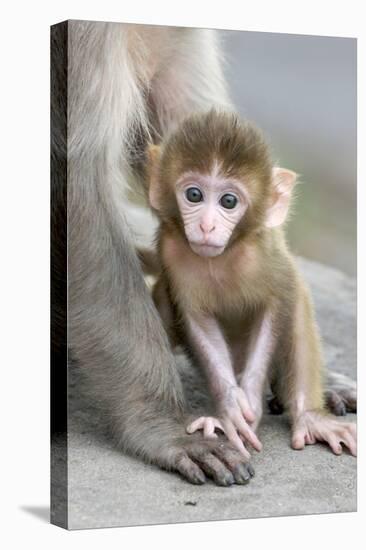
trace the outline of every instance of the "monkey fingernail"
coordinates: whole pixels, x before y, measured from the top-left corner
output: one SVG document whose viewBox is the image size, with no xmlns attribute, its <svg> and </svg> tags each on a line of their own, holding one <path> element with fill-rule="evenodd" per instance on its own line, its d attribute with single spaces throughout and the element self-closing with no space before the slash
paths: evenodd
<svg viewBox="0 0 366 550">
<path fill-rule="evenodd" d="M 234 473 L 235 482 L 238 484 L 247 484 L 250 480 L 252 476 L 251 475 L 248 468 L 242 464 L 238 464 L 234 470 L 233 475 Z"/>
<path fill-rule="evenodd" d="M 300 450 L 304 449 L 305 444 L 304 437 L 300 436 L 294 436 L 292 440 L 292 448 L 296 450 Z"/>
<path fill-rule="evenodd" d="M 260 452 L 262 449 L 262 444 L 257 437 L 256 437 L 254 433 L 251 438 L 248 438 L 248 441 L 254 449 L 258 452 Z"/>
<path fill-rule="evenodd" d="M 204 484 L 206 482 L 206 478 L 203 472 L 194 472 L 194 473 L 191 478 L 191 482 L 195 484 L 200 485 Z"/>
<path fill-rule="evenodd" d="M 253 448 L 258 452 L 261 452 L 263 447 L 262 443 L 261 442 L 257 442 L 259 443 Z"/>
<path fill-rule="evenodd" d="M 255 471 L 252 465 L 251 464 L 247 464 L 247 469 L 251 477 L 254 477 L 255 473 Z"/>
<path fill-rule="evenodd" d="M 234 476 L 229 472 L 228 473 L 218 479 L 218 484 L 222 486 L 230 486 L 234 484 L 235 482 Z"/>
<path fill-rule="evenodd" d="M 338 416 L 346 416 L 347 412 L 345 404 L 342 401 L 337 407 L 335 411 L 333 412 Z"/>
</svg>

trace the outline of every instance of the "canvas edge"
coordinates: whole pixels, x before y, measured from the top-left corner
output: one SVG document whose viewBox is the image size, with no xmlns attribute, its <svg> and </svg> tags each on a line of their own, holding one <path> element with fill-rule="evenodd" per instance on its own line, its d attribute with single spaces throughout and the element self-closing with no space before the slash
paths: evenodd
<svg viewBox="0 0 366 550">
<path fill-rule="evenodd" d="M 66 21 L 50 26 L 50 48 L 51 60 L 50 64 L 51 114 L 51 258 L 51 355 L 50 360 L 51 404 L 51 458 L 50 523 L 68 529 L 68 386 L 67 363 L 68 358 L 67 345 L 67 125 L 68 25 Z"/>
</svg>

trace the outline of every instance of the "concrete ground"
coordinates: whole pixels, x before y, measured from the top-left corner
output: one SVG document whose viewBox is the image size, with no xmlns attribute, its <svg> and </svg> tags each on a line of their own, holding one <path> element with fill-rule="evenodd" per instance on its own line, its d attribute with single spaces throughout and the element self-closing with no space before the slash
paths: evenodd
<svg viewBox="0 0 366 550">
<path fill-rule="evenodd" d="M 83 396 L 82 383 L 76 368 L 70 368 L 70 400 L 68 470 L 68 506 L 69 528 L 74 529 L 246 518 L 321 513 L 356 511 L 356 459 L 345 452 L 342 456 L 334 456 L 327 447 L 321 445 L 309 446 L 303 451 L 293 451 L 289 444 L 289 430 L 286 418 L 266 415 L 258 433 L 265 447 L 262 452 L 252 456 L 256 474 L 248 486 L 216 487 L 211 481 L 202 486 L 190 485 L 178 476 L 147 465 L 116 450 L 109 440 L 97 411 L 91 408 Z M 327 365 L 333 370 L 356 377 L 356 285 L 354 280 L 337 271 L 309 261 L 298 260 L 312 291 L 324 345 Z M 192 368 L 181 360 L 180 365 L 187 389 L 194 399 L 202 399 L 200 382 Z M 347 420 L 355 420 L 355 415 L 349 415 Z"/>
</svg>

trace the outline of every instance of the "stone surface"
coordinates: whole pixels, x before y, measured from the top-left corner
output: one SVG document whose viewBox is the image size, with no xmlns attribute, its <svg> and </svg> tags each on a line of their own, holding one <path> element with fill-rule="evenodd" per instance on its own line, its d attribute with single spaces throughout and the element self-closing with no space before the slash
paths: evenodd
<svg viewBox="0 0 366 550">
<path fill-rule="evenodd" d="M 310 446 L 301 452 L 290 449 L 288 424 L 284 416 L 265 416 L 259 432 L 264 448 L 262 452 L 254 455 L 252 462 L 256 470 L 256 477 L 246 486 L 216 487 L 211 481 L 202 486 L 190 485 L 175 474 L 165 472 L 120 453 L 111 444 L 98 412 L 92 408 L 83 395 L 83 384 L 76 367 L 70 367 L 69 462 L 68 473 L 69 493 L 69 529 L 212 520 L 352 511 L 356 511 L 356 459 L 345 453 L 338 457 L 332 454 L 327 447 L 320 445 Z M 300 259 L 299 264 L 311 288 L 324 345 L 325 357 L 329 368 L 356 378 L 356 284 L 354 280 L 333 269 Z M 184 360 L 179 361 L 186 386 L 197 401 L 204 399 L 201 384 L 194 371 Z M 348 419 L 355 419 L 353 414 Z"/>
</svg>

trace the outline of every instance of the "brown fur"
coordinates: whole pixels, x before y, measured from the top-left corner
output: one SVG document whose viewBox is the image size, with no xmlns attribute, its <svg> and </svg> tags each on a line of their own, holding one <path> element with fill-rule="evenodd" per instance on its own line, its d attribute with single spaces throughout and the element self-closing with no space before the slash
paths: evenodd
<svg viewBox="0 0 366 550">
<path fill-rule="evenodd" d="M 252 199 L 252 207 L 250 212 L 238 227 L 233 237 L 233 241 L 244 232 L 255 231 L 261 224 L 266 208 L 272 199 L 271 178 L 272 165 L 268 148 L 260 130 L 248 122 L 242 122 L 236 114 L 220 112 L 213 109 L 205 114 L 196 114 L 186 118 L 178 129 L 164 140 L 160 148 L 154 146 L 150 153 L 149 176 L 159 181 L 159 186 L 164 196 L 161 201 L 162 208 L 158 212 L 162 221 L 181 228 L 181 222 L 174 191 L 175 182 L 184 171 L 196 171 L 202 173 L 211 173 L 215 162 L 220 163 L 220 174 L 240 180 L 245 179 Z"/>
<path fill-rule="evenodd" d="M 155 302 L 161 314 L 172 343 L 183 343 L 190 354 L 202 365 L 201 353 L 193 346 L 185 321 L 188 317 L 203 314 L 218 322 L 231 353 L 233 368 L 238 375 L 243 369 L 243 344 L 248 349 L 251 334 L 259 325 L 266 311 L 272 312 L 274 344 L 269 364 L 269 376 L 275 395 L 289 411 L 295 425 L 299 417 L 308 411 L 321 413 L 311 426 L 317 426 L 325 413 L 323 399 L 323 362 L 319 337 L 309 293 L 299 273 L 285 242 L 283 227 L 268 227 L 268 210 L 280 199 L 278 203 L 288 202 L 291 189 L 284 183 L 275 179 L 269 150 L 260 131 L 248 122 L 243 122 L 235 115 L 213 111 L 190 117 L 157 149 L 150 154 L 150 178 L 161 223 L 158 235 L 158 253 L 162 268 L 154 293 Z M 237 224 L 223 253 L 216 257 L 202 257 L 192 251 L 186 237 L 175 194 L 175 183 L 184 172 L 212 173 L 216 162 L 221 176 L 243 181 L 249 193 L 249 205 L 243 217 Z"/>
</svg>

